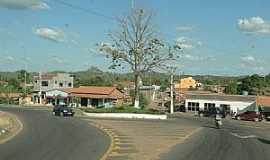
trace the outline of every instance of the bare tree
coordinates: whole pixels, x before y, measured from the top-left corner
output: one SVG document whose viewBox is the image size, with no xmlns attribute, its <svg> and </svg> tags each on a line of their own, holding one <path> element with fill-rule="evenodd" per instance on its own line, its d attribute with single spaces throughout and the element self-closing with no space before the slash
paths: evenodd
<svg viewBox="0 0 270 160">
<path fill-rule="evenodd" d="M 180 56 L 176 56 L 176 51 L 181 49 L 179 45 L 170 45 L 166 44 L 159 38 L 154 30 L 152 23 L 153 14 L 146 13 L 143 9 L 134 9 L 129 15 L 122 17 L 124 18 L 117 19 L 119 26 L 119 30 L 109 34 L 109 36 L 113 43 L 102 43 L 100 46 L 100 51 L 106 54 L 108 58 L 112 58 L 112 63 L 111 68 L 115 68 L 120 66 L 124 64 L 129 66 L 134 74 L 135 88 L 135 96 L 134 107 L 139 109 L 139 79 L 142 73 L 152 71 L 152 70 L 166 68 L 169 61 L 175 60 Z"/>
</svg>

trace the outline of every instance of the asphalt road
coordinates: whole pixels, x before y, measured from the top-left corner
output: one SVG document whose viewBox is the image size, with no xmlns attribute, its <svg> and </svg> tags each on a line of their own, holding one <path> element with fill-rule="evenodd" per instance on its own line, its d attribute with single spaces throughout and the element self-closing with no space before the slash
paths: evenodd
<svg viewBox="0 0 270 160">
<path fill-rule="evenodd" d="M 176 146 L 168 153 L 161 156 L 161 159 L 168 160 L 234 160 L 270 160 L 270 124 L 259 123 L 251 122 L 242 122 L 230 120 L 226 120 L 223 125 L 221 129 L 216 129 L 214 125 L 213 119 L 207 119 L 203 118 L 194 120 L 194 118 L 189 118 L 189 121 L 194 123 L 195 125 L 199 125 L 204 128 L 198 133 L 193 136 L 184 143 Z"/>
<path fill-rule="evenodd" d="M 110 138 L 101 131 L 100 130 L 90 126 L 87 122 L 75 117 L 54 117 L 50 112 L 26 109 L 10 108 L 1 107 L 0 110 L 16 114 L 23 124 L 23 130 L 15 137 L 11 140 L 3 144 L 0 144 L 0 160 L 96 160 L 100 159 L 110 145 Z"/>
</svg>

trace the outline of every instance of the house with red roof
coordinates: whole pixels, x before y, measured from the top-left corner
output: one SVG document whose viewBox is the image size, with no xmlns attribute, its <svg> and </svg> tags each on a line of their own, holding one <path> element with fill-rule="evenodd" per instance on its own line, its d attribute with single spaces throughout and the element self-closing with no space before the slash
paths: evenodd
<svg viewBox="0 0 270 160">
<path fill-rule="evenodd" d="M 257 106 L 260 106 L 263 111 L 266 112 L 270 112 L 270 96 L 257 96 L 256 98 L 256 102 Z"/>
<path fill-rule="evenodd" d="M 74 102 L 78 103 L 83 107 L 96 107 L 94 108 L 103 107 L 113 107 L 111 106 L 122 104 L 124 96 L 122 92 L 121 92 L 115 87 L 110 87 L 90 86 L 82 86 L 78 88 L 53 89 L 55 90 L 46 91 L 46 96 L 47 104 L 59 104 L 64 103 L 66 104 Z"/>
</svg>

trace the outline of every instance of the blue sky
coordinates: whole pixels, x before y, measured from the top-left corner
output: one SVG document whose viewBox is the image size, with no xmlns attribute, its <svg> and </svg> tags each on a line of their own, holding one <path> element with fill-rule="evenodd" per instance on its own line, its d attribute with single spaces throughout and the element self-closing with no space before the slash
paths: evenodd
<svg viewBox="0 0 270 160">
<path fill-rule="evenodd" d="M 97 66 L 106 71 L 109 65 L 109 60 L 95 52 L 95 44 L 102 42 L 110 42 L 106 34 L 110 31 L 117 29 L 116 21 L 107 17 L 116 17 L 128 13 L 132 4 L 131 0 L 24 0 L 0 0 L 0 71 L 12 71 L 25 68 L 25 63 L 29 71 L 44 71 L 59 70 L 74 71 L 87 69 L 91 66 Z M 143 7 L 155 14 L 154 23 L 157 31 L 164 40 L 171 42 L 176 42 L 182 45 L 184 52 L 181 59 L 177 64 L 179 73 L 196 74 L 237 75 L 243 75 L 255 73 L 262 74 L 266 74 L 270 72 L 270 56 L 269 52 L 270 46 L 270 1 L 266 0 L 247 1 L 245 0 L 228 0 L 224 1 L 206 0 L 188 0 L 184 1 L 180 0 L 134 0 L 136 7 Z M 122 72 L 127 70 L 116 70 Z"/>
</svg>

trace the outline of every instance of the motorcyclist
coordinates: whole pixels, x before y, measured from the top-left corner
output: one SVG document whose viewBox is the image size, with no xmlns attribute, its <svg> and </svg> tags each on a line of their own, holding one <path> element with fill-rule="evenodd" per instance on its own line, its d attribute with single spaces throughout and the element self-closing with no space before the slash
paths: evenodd
<svg viewBox="0 0 270 160">
<path fill-rule="evenodd" d="M 222 124 L 222 116 L 220 111 L 219 108 L 217 108 L 215 118 L 215 122 L 218 129 Z"/>
</svg>

